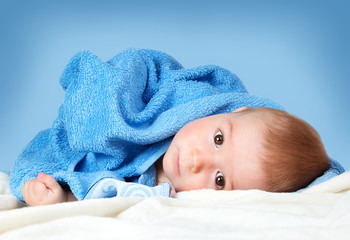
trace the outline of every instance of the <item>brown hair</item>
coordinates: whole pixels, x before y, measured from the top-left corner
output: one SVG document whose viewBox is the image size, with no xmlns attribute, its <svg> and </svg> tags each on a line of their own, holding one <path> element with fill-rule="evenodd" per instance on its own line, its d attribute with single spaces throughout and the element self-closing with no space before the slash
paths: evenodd
<svg viewBox="0 0 350 240">
<path fill-rule="evenodd" d="M 263 146 L 264 150 L 262 168 L 265 175 L 266 183 L 268 187 L 267 191 L 276 192 L 292 192 L 306 187 L 315 179 L 323 174 L 329 167 L 329 159 L 324 146 L 320 137 L 316 130 L 309 124 L 303 120 L 285 111 L 267 108 L 257 108 L 258 111 L 266 111 L 273 115 L 270 121 L 266 121 L 266 126 L 262 133 L 263 137 Z"/>
</svg>

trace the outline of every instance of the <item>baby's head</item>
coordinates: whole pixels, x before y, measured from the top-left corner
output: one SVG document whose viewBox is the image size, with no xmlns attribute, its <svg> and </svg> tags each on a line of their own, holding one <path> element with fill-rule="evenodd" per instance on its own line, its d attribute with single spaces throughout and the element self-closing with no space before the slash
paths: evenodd
<svg viewBox="0 0 350 240">
<path fill-rule="evenodd" d="M 329 159 L 319 136 L 315 130 L 304 121 L 284 111 L 267 108 L 249 108 L 243 107 L 231 113 L 215 115 L 196 120 L 188 124 L 177 133 L 163 159 L 163 170 L 177 192 L 181 191 L 199 189 L 222 189 L 227 190 L 242 189 L 258 189 L 275 192 L 291 192 L 305 187 L 324 172 L 329 166 Z"/>
<path fill-rule="evenodd" d="M 255 111 L 267 112 L 272 116 L 271 120 L 265 122 L 266 126 L 263 130 L 263 145 L 265 150 L 262 156 L 262 168 L 265 175 L 265 180 L 268 187 L 266 190 L 273 192 L 292 192 L 306 187 L 314 180 L 325 172 L 329 167 L 329 158 L 326 152 L 325 148 L 319 135 L 313 127 L 303 120 L 284 111 L 266 108 L 259 108 Z"/>
</svg>

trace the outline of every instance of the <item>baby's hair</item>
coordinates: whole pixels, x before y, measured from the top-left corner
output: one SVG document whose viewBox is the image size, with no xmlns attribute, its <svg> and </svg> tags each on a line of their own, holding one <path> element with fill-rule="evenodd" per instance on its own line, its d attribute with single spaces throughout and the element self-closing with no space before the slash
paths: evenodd
<svg viewBox="0 0 350 240">
<path fill-rule="evenodd" d="M 266 111 L 272 115 L 266 123 L 265 128 L 262 133 L 263 137 L 263 146 L 264 152 L 262 162 L 262 169 L 265 175 L 266 183 L 268 187 L 267 191 L 276 192 L 293 192 L 306 187 L 314 180 L 325 172 L 329 167 L 329 159 L 324 146 L 320 137 L 316 130 L 309 124 L 305 121 L 285 111 L 268 108 L 256 108 L 255 111 Z"/>
</svg>

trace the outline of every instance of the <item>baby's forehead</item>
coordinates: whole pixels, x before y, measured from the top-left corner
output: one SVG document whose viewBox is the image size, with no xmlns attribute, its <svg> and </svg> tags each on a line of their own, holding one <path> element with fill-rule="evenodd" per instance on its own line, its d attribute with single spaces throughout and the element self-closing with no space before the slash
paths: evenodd
<svg viewBox="0 0 350 240">
<path fill-rule="evenodd" d="M 226 119 L 230 122 L 232 126 L 232 130 L 234 131 L 243 126 L 249 129 L 255 129 L 252 131 L 257 131 L 257 134 L 259 134 L 261 138 L 266 129 L 269 129 L 271 125 L 273 125 L 277 116 L 271 111 L 267 109 L 257 109 L 251 108 L 240 112 L 234 112 L 226 113 L 221 116 L 221 118 Z"/>
<path fill-rule="evenodd" d="M 272 119 L 278 117 L 278 116 L 276 113 L 277 110 L 269 108 L 262 107 L 258 107 L 256 108 L 247 108 L 246 110 L 242 111 L 239 112 L 240 115 L 248 117 L 254 117 L 258 116 L 264 120 L 269 121 L 267 120 Z M 229 115 L 236 113 L 234 112 L 229 112 L 231 113 L 226 113 Z"/>
<path fill-rule="evenodd" d="M 271 116 L 269 117 L 274 117 L 275 115 L 272 109 L 266 108 L 248 108 L 246 109 L 238 112 L 234 112 L 236 111 L 221 114 L 219 115 L 224 118 L 235 116 L 256 117 L 254 116 L 261 115 L 262 115 L 266 117 Z"/>
</svg>

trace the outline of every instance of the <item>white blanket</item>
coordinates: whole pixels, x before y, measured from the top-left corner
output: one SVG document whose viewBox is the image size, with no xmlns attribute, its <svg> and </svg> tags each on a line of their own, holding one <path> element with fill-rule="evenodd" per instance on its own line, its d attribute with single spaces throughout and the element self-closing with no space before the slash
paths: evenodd
<svg viewBox="0 0 350 240">
<path fill-rule="evenodd" d="M 179 193 L 174 198 L 156 197 L 142 199 L 133 197 L 121 198 L 98 199 L 36 207 L 26 207 L 20 208 L 21 204 L 9 194 L 7 187 L 7 177 L 0 174 L 0 204 L 2 211 L 0 211 L 0 239 L 115 239 L 253 239 L 350 239 L 350 172 L 345 172 L 337 177 L 315 186 L 302 193 L 270 193 L 256 190 L 242 191 L 219 191 L 203 190 Z M 17 209 L 6 210 L 12 207 Z"/>
</svg>

